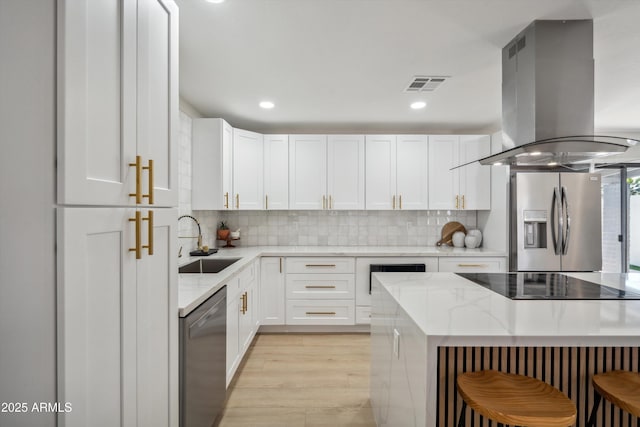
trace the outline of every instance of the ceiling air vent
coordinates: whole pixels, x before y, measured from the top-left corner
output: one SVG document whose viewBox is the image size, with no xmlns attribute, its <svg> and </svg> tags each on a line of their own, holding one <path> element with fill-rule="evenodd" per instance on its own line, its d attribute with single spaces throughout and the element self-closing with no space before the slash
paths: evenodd
<svg viewBox="0 0 640 427">
<path fill-rule="evenodd" d="M 406 88 L 405 88 L 404 92 L 433 92 L 444 83 L 450 76 L 415 76 L 410 82 Z"/>
</svg>

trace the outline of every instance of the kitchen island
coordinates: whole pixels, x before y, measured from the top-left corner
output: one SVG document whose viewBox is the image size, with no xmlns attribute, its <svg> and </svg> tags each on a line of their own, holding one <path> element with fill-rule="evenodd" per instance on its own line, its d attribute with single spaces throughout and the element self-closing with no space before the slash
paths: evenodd
<svg viewBox="0 0 640 427">
<path fill-rule="evenodd" d="M 561 389 L 575 402 L 578 410 L 577 426 L 583 426 L 593 403 L 593 391 L 590 384 L 592 373 L 615 369 L 639 370 L 640 332 L 640 300 L 512 300 L 452 273 L 387 273 L 374 275 L 372 297 L 371 350 L 371 401 L 377 426 L 453 426 L 462 403 L 455 391 L 455 378 L 459 372 L 487 369 L 494 369 L 537 377 Z M 640 291 L 640 274 L 620 275 L 616 274 L 580 273 L 572 276 L 614 288 Z M 598 425 L 636 426 L 637 420 L 606 404 Z M 467 425 L 488 426 L 488 421 L 467 413 Z"/>
</svg>

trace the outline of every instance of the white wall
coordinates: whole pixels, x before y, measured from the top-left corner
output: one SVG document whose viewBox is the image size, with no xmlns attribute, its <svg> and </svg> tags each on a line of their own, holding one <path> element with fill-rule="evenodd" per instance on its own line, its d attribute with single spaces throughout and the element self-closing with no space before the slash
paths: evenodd
<svg viewBox="0 0 640 427">
<path fill-rule="evenodd" d="M 0 402 L 56 402 L 55 291 L 55 217 L 54 213 L 55 185 L 54 161 L 55 157 L 55 0 L 1 0 L 0 5 L 0 178 Z M 56 415 L 49 413 L 8 414 L 0 412 L 0 426 L 25 427 L 54 426 Z"/>
<path fill-rule="evenodd" d="M 483 247 L 508 252 L 509 200 L 509 166 L 491 166 L 491 205 L 492 209 L 489 211 L 478 211 L 478 228 L 483 230 Z M 502 151 L 502 132 L 500 131 L 491 135 L 491 150 L 492 154 L 497 153 Z"/>
</svg>

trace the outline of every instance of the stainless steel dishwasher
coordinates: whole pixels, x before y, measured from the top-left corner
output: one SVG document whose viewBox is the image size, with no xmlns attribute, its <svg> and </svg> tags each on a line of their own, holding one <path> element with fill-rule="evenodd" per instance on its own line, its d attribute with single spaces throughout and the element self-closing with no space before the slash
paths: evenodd
<svg viewBox="0 0 640 427">
<path fill-rule="evenodd" d="M 226 285 L 213 295 L 186 317 L 180 319 L 180 427 L 211 427 L 220 414 L 226 395 Z"/>
</svg>

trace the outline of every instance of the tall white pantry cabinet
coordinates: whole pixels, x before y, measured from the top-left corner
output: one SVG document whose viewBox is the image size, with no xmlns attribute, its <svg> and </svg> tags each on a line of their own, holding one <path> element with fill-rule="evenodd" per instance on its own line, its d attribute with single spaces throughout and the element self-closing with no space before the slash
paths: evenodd
<svg viewBox="0 0 640 427">
<path fill-rule="evenodd" d="M 73 411 L 59 414 L 58 426 L 131 426 L 178 427 L 177 208 L 178 54 L 178 10 L 173 0 L 58 0 L 58 93 L 57 112 L 58 122 L 57 295 L 58 401 L 73 403 Z"/>
</svg>

